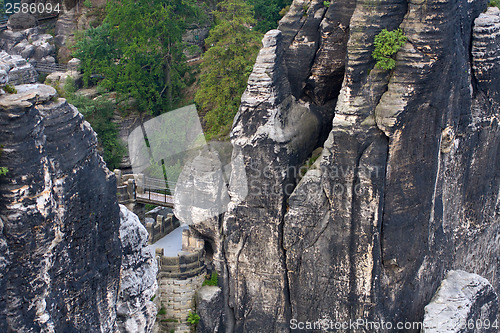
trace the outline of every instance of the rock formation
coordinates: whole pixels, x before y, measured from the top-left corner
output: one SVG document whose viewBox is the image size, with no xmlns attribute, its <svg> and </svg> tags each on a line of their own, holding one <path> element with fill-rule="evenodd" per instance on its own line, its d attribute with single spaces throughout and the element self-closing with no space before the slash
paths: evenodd
<svg viewBox="0 0 500 333">
<path fill-rule="evenodd" d="M 451 2 L 435 0 L 425 2 L 390 0 L 380 2 L 343 0 L 331 2 L 295 0 L 277 30 L 270 31 L 266 35 L 232 128 L 233 160 L 242 160 L 242 167 L 233 166 L 229 186 L 230 202 L 221 229 L 223 244 L 215 255 L 221 259 L 227 332 L 288 332 L 291 319 L 304 322 L 327 319 L 338 322 L 360 319 L 390 322 L 423 321 L 424 311 L 448 270 L 464 270 L 485 277 L 498 294 L 500 287 L 498 254 L 500 250 L 500 134 L 499 121 L 500 57 L 499 10 L 487 9 L 485 0 Z M 396 67 L 388 72 L 377 68 L 371 55 L 375 36 L 383 29 L 393 30 L 400 27 L 409 39 L 396 56 Z M 320 157 L 297 184 L 297 173 L 313 150 L 320 146 L 324 147 Z M 241 195 L 241 186 L 246 181 L 247 195 Z M 361 326 L 356 332 L 373 332 Z"/>
<path fill-rule="evenodd" d="M 38 27 L 16 31 L 8 30 L 2 31 L 0 34 L 0 48 L 8 53 L 12 55 L 19 55 L 26 60 L 33 64 L 37 63 L 50 65 L 56 63 L 56 47 L 54 43 L 54 37 L 49 34 L 45 34 L 40 31 Z"/>
<path fill-rule="evenodd" d="M 148 233 L 135 214 L 130 211 L 124 206 L 120 204 L 120 236 L 122 247 L 121 280 L 120 284 L 119 297 L 117 305 L 117 314 L 118 328 L 120 332 L 135 333 L 151 332 L 155 321 L 157 310 L 151 299 L 154 296 L 158 286 L 156 278 L 158 267 L 154 255 L 153 250 L 148 244 Z"/>
<path fill-rule="evenodd" d="M 5 71 L 5 78 L 1 84 L 17 85 L 22 84 L 32 83 L 37 82 L 38 74 L 31 64 L 27 63 L 25 59 L 18 55 L 10 55 L 4 51 L 0 51 L 0 70 Z"/>
<path fill-rule="evenodd" d="M 136 219 L 124 209 L 120 214 L 116 196 L 116 182 L 114 174 L 107 169 L 98 151 L 96 134 L 78 111 L 63 99 L 58 97 L 54 88 L 39 84 L 15 85 L 17 93 L 0 95 L 0 143 L 3 147 L 0 164 L 8 169 L 8 174 L 0 178 L 0 332 L 114 332 L 118 329 L 125 332 L 131 326 L 135 332 L 150 330 L 156 310 L 149 300 L 155 289 L 155 264 L 147 247 L 147 235 Z"/>
<path fill-rule="evenodd" d="M 473 332 L 477 333 L 488 332 L 498 332 L 498 323 L 496 319 L 498 311 L 498 298 L 491 285 L 487 280 L 475 274 L 468 273 L 463 271 L 450 271 L 446 276 L 432 300 L 425 308 L 422 333 L 434 333 Z"/>
</svg>

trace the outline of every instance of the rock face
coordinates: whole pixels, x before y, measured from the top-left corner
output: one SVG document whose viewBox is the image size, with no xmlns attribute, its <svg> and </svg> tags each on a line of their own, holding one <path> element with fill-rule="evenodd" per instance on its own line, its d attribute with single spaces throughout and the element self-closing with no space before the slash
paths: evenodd
<svg viewBox="0 0 500 333">
<path fill-rule="evenodd" d="M 474 332 L 478 333 L 487 332 L 498 332 L 498 322 L 496 321 L 498 310 L 498 298 L 491 285 L 487 280 L 475 274 L 468 273 L 463 271 L 450 271 L 444 280 L 430 303 L 425 308 L 425 312 L 422 333 L 433 333 Z"/>
<path fill-rule="evenodd" d="M 54 37 L 49 34 L 44 34 L 40 32 L 38 28 L 31 28 L 17 31 L 7 30 L 0 33 L 0 48 L 12 55 L 18 55 L 31 63 L 49 64 L 54 64 L 56 61 L 56 48 L 54 42 Z"/>
<path fill-rule="evenodd" d="M 33 83 L 37 81 L 38 74 L 31 64 L 27 63 L 25 59 L 20 56 L 16 55 L 10 55 L 4 51 L 0 51 L 0 70 L 5 71 L 5 78 L 2 82 L 2 84 L 18 85 L 21 84 Z"/>
<path fill-rule="evenodd" d="M 113 332 L 117 331 L 150 332 L 156 310 L 149 300 L 156 287 L 156 265 L 147 246 L 147 235 L 135 216 L 117 205 L 115 176 L 106 167 L 98 152 L 96 134 L 78 111 L 61 98 L 57 98 L 55 89 L 44 84 L 16 85 L 17 94 L 0 95 L 0 142 L 3 147 L 0 164 L 9 170 L 6 176 L 0 176 L 0 332 Z"/>
<path fill-rule="evenodd" d="M 0 215 L 3 222 L 2 240 L 6 246 L 0 256 L 7 260 L 8 265 L 2 279 L 0 297 L 0 331 L 30 332 L 35 331 L 53 332 L 68 331 L 112 331 L 115 326 L 115 308 L 118 289 L 121 259 L 121 246 L 119 236 L 119 211 L 116 199 L 116 186 L 113 174 L 106 168 L 102 158 L 98 155 L 96 135 L 80 113 L 63 99 L 55 100 L 56 90 L 50 87 L 41 85 L 22 85 L 16 87 L 18 94 L 0 96 L 0 141 L 3 145 L 2 164 L 9 168 L 8 175 L 0 178 Z"/>
<path fill-rule="evenodd" d="M 155 293 L 158 287 L 156 277 L 158 267 L 154 257 L 153 249 L 148 244 L 148 233 L 135 214 L 130 211 L 124 206 L 120 204 L 120 236 L 122 247 L 121 279 L 120 286 L 119 297 L 117 305 L 117 318 L 118 328 L 120 332 L 136 333 L 151 332 L 156 318 L 157 308 L 151 300 Z"/>
<path fill-rule="evenodd" d="M 201 333 L 211 333 L 223 331 L 225 326 L 225 317 L 223 303 L 223 296 L 221 288 L 214 286 L 205 286 L 197 291 L 196 298 L 196 311 L 200 316 L 200 320 L 196 328 L 196 332 Z"/>
<path fill-rule="evenodd" d="M 499 10 L 490 8 L 486 12 L 486 0 L 452 2 L 433 0 L 425 2 L 392 0 L 382 2 L 341 0 L 333 2 L 295 0 L 277 30 L 267 32 L 230 135 L 234 161 L 241 161 L 242 167 L 233 166 L 229 186 L 230 203 L 223 219 L 220 254 L 227 320 L 226 330 L 232 332 L 288 332 L 291 319 L 304 322 L 327 319 L 338 322 L 361 319 L 372 321 L 415 322 L 424 320 L 424 311 L 448 270 L 463 270 L 483 276 L 499 293 L 500 281 L 498 255 L 500 248 L 500 132 L 499 123 L 500 57 Z M 384 28 L 390 30 L 401 27 L 409 40 L 396 56 L 396 66 L 391 72 L 377 69 L 371 56 L 374 37 Z M 297 170 L 317 146 L 323 146 L 322 154 L 297 185 Z M 369 327 L 359 327 L 355 332 L 373 332 Z M 243 196 L 240 189 L 245 181 L 248 190 Z"/>
</svg>

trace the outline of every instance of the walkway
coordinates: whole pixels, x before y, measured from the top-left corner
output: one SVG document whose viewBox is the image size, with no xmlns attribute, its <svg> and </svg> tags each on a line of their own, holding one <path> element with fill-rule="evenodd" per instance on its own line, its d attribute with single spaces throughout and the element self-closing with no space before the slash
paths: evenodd
<svg viewBox="0 0 500 333">
<path fill-rule="evenodd" d="M 147 190 L 145 190 L 143 194 L 136 193 L 136 201 L 140 203 L 156 205 L 157 206 L 167 207 L 170 208 L 174 208 L 174 200 L 173 196 L 159 193 L 153 191 Z"/>
<path fill-rule="evenodd" d="M 177 228 L 173 231 L 164 237 L 160 239 L 155 243 L 151 245 L 154 248 L 164 248 L 164 256 L 173 257 L 177 256 L 182 249 L 182 230 L 190 228 L 185 224 Z"/>
</svg>

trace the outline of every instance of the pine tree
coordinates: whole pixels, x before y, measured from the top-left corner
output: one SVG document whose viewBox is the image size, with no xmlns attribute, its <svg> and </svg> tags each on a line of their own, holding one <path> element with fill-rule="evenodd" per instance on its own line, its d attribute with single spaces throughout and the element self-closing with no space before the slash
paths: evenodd
<svg viewBox="0 0 500 333">
<path fill-rule="evenodd" d="M 208 134 L 211 136 L 228 134 L 233 119 L 239 107 L 241 96 L 244 91 L 259 49 L 262 34 L 252 29 L 255 24 L 252 7 L 242 0 L 227 0 L 219 3 L 214 14 L 215 24 L 205 42 L 209 48 L 203 57 L 202 72 L 200 80 L 200 89 L 196 92 L 195 100 L 202 113 L 206 113 L 204 118 L 208 127 Z"/>
</svg>

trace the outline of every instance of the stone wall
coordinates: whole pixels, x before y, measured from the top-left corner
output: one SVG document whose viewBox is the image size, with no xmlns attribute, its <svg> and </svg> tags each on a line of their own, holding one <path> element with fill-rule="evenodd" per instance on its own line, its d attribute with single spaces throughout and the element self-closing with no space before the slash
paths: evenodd
<svg viewBox="0 0 500 333">
<path fill-rule="evenodd" d="M 167 314 L 161 315 L 156 319 L 161 332 L 171 332 L 173 329 L 175 333 L 181 333 L 190 332 L 190 327 L 186 320 L 190 311 L 195 312 L 194 299 L 196 291 L 201 287 L 205 278 L 205 274 L 199 274 L 183 280 L 163 277 L 158 277 L 160 294 L 159 292 L 160 311 L 163 307 Z"/>
<path fill-rule="evenodd" d="M 180 222 L 174 215 L 170 213 L 165 216 L 161 215 L 156 215 L 156 220 L 151 218 L 146 217 L 145 222 L 146 229 L 148 230 L 149 236 L 149 242 L 152 244 L 156 242 L 180 226 Z"/>
<path fill-rule="evenodd" d="M 159 315 L 157 319 L 157 329 L 161 332 L 171 332 L 173 329 L 175 333 L 189 332 L 190 328 L 187 322 L 187 318 L 190 311 L 195 312 L 194 297 L 197 289 L 201 288 L 204 280 L 206 272 L 203 247 L 192 253 L 186 252 L 182 252 L 176 257 L 169 257 L 163 256 L 163 249 L 157 249 L 157 256 L 159 273 L 157 278 L 159 286 L 157 305 L 160 307 Z"/>
</svg>

